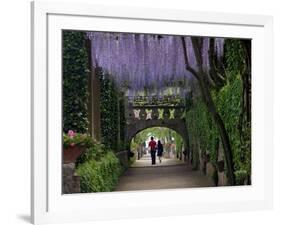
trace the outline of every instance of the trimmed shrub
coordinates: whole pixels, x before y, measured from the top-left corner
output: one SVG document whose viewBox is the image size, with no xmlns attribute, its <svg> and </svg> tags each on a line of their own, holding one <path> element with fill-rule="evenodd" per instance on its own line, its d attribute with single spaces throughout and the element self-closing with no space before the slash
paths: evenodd
<svg viewBox="0 0 281 225">
<path fill-rule="evenodd" d="M 76 172 L 81 178 L 81 193 L 98 192 L 108 192 L 113 190 L 117 183 L 119 176 L 123 173 L 123 169 L 118 159 L 113 152 L 110 151 L 104 155 L 99 161 L 93 159 L 85 162 L 85 163 L 79 165 Z"/>
</svg>

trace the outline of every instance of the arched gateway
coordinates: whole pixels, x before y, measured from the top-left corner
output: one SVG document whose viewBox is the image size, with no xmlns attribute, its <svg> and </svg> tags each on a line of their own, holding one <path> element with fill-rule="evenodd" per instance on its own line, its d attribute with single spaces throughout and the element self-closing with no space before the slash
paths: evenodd
<svg viewBox="0 0 281 225">
<path fill-rule="evenodd" d="M 187 127 L 186 125 L 185 118 L 186 103 L 185 99 L 179 99 L 179 96 L 169 96 L 155 97 L 140 96 L 136 97 L 127 97 L 127 105 L 125 113 L 126 125 L 126 142 L 129 144 L 134 136 L 141 131 L 148 128 L 155 127 L 164 127 L 169 128 L 175 131 L 182 136 L 184 143 L 185 149 L 189 154 L 189 147 Z M 177 102 L 174 101 L 177 100 Z"/>
</svg>

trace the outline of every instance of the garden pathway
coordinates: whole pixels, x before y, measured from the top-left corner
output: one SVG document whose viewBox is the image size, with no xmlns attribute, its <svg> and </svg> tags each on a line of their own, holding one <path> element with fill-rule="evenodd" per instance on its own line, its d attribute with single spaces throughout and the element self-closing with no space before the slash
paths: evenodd
<svg viewBox="0 0 281 225">
<path fill-rule="evenodd" d="M 177 159 L 163 159 L 161 165 L 158 160 L 156 165 L 151 165 L 151 161 L 150 156 L 146 155 L 135 162 L 121 177 L 118 184 L 115 189 L 115 191 L 129 191 L 140 190 L 163 189 L 185 188 L 198 187 L 207 187 L 214 186 L 212 179 L 204 175 L 199 171 L 194 171 L 189 163 L 185 163 Z"/>
</svg>

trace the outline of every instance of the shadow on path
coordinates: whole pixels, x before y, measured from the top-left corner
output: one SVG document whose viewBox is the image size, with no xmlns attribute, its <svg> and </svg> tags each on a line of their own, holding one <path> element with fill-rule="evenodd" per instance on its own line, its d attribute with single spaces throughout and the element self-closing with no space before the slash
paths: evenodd
<svg viewBox="0 0 281 225">
<path fill-rule="evenodd" d="M 175 158 L 162 158 L 162 162 L 160 163 L 158 159 L 158 157 L 156 157 L 156 163 L 157 164 L 153 165 L 152 164 L 151 158 L 149 154 L 146 155 L 145 155 L 140 159 L 135 161 L 135 162 L 130 166 L 134 168 L 141 167 L 152 167 L 165 166 L 178 165 L 182 165 L 186 163 Z"/>
<path fill-rule="evenodd" d="M 203 174 L 199 171 L 194 171 L 189 163 L 185 163 L 179 160 L 175 159 L 170 160 L 166 159 L 161 164 L 157 161 L 157 165 L 151 165 L 150 157 L 146 156 L 139 160 L 130 167 L 121 177 L 118 184 L 115 189 L 115 191 L 128 191 L 141 190 L 164 189 L 184 188 L 199 187 L 209 187 L 214 186 L 212 179 Z"/>
</svg>

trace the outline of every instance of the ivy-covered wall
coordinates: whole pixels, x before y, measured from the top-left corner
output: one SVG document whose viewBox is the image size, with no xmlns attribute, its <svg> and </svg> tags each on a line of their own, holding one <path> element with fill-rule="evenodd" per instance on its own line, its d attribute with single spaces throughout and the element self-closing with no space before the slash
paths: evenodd
<svg viewBox="0 0 281 225">
<path fill-rule="evenodd" d="M 239 180 L 241 176 L 251 176 L 251 154 L 250 139 L 251 133 L 250 124 L 244 122 L 241 124 L 241 120 L 243 91 L 242 87 L 243 85 L 241 73 L 242 68 L 244 68 L 245 58 L 240 40 L 228 39 L 225 43 L 225 68 L 227 75 L 227 80 L 225 85 L 218 90 L 212 90 L 212 96 L 216 106 L 222 118 L 228 133 L 233 154 L 234 160 L 234 167 L 237 179 Z M 207 153 L 210 157 L 210 160 L 215 166 L 218 159 L 218 151 L 220 138 L 216 126 L 212 120 L 208 111 L 200 96 L 197 96 L 191 108 L 187 113 L 186 120 L 189 132 L 189 136 L 193 167 L 196 168 L 199 166 L 199 157 L 203 158 L 203 160 Z M 239 129 L 240 125 L 243 129 Z M 199 154 L 201 151 L 201 157 Z"/>
<path fill-rule="evenodd" d="M 125 149 L 123 149 L 122 141 L 124 137 L 124 125 L 125 121 L 124 116 L 124 103 L 122 99 L 122 95 L 117 89 L 112 78 L 111 79 L 110 75 L 103 72 L 102 68 L 97 68 L 95 73 L 99 76 L 101 85 L 100 107 L 101 113 L 101 141 L 107 148 L 112 150 L 116 152 Z"/>
<path fill-rule="evenodd" d="M 80 133 L 87 133 L 88 127 L 88 117 L 87 106 L 88 92 L 87 88 L 88 76 L 87 69 L 88 71 L 88 65 L 87 52 L 85 46 L 85 32 L 69 31 L 63 31 L 62 35 L 63 37 L 63 131 L 66 132 L 69 130 L 73 130 Z"/>
<path fill-rule="evenodd" d="M 207 109 L 205 105 L 199 97 L 193 104 L 192 108 L 187 112 L 186 118 L 189 134 L 189 138 L 191 154 L 191 160 L 193 168 L 197 169 L 199 165 L 199 148 L 201 151 L 201 157 L 206 153 L 210 154 L 211 162 L 215 163 L 217 160 L 218 136 L 218 132 L 216 127 L 211 118 Z"/>
<path fill-rule="evenodd" d="M 246 114 L 251 114 L 251 84 L 250 65 L 247 65 L 250 56 L 251 52 L 249 51 L 251 44 L 251 40 L 243 40 L 227 39 L 225 46 L 226 49 L 225 54 L 225 62 L 228 79 L 229 80 L 228 87 L 221 90 L 221 96 L 219 100 L 221 107 L 219 110 L 224 113 L 224 120 L 226 127 L 230 134 L 230 141 L 233 149 L 234 165 L 236 175 L 237 183 L 239 183 L 242 176 L 247 175 L 248 177 L 248 183 L 250 183 L 251 171 L 251 116 Z M 228 109 L 224 106 L 229 103 Z M 246 104 L 248 100 L 249 105 Z M 225 105 L 222 103 L 225 102 Z"/>
<path fill-rule="evenodd" d="M 88 75 L 89 69 L 86 45 L 85 33 L 76 31 L 63 31 L 63 130 L 66 134 L 69 130 L 73 130 L 79 133 L 87 133 L 89 124 L 88 117 L 88 111 L 87 107 L 88 103 Z M 101 83 L 100 91 L 101 133 L 102 138 L 101 142 L 109 149 L 114 151 L 123 150 L 124 146 L 123 146 L 125 122 L 124 111 L 124 100 L 122 94 L 119 93 L 110 75 L 103 72 L 102 68 L 98 67 L 96 70 L 96 74 L 99 78 Z"/>
</svg>

